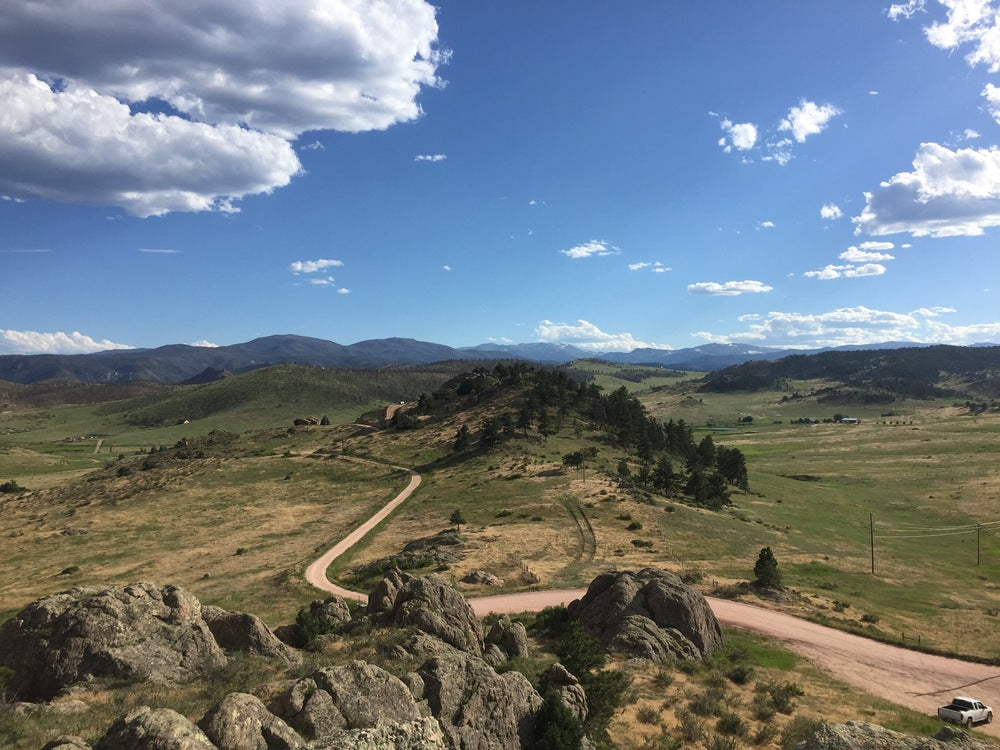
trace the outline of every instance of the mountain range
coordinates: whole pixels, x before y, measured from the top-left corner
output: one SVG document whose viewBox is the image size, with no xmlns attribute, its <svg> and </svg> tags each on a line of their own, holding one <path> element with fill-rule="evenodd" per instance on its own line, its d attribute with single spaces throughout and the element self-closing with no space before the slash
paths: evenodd
<svg viewBox="0 0 1000 750">
<path fill-rule="evenodd" d="M 86 354 L 0 355 L 0 380 L 25 384 L 57 379 L 65 379 L 88 383 L 117 383 L 135 381 L 167 383 L 200 382 L 272 365 L 292 363 L 333 368 L 378 368 L 395 365 L 420 365 L 449 360 L 479 360 L 520 359 L 547 364 L 559 364 L 580 359 L 598 359 L 616 363 L 652 365 L 684 370 L 714 371 L 753 360 L 775 360 L 786 356 L 831 351 L 823 348 L 809 351 L 748 346 L 740 344 L 714 344 L 674 350 L 644 348 L 626 352 L 594 352 L 565 344 L 534 343 L 516 344 L 486 344 L 460 348 L 403 338 L 373 339 L 345 345 L 321 339 L 288 334 L 262 337 L 244 343 L 211 348 L 177 344 L 151 349 L 112 350 Z M 901 342 L 889 342 L 877 345 L 845 347 L 839 349 L 896 349 L 921 345 Z"/>
</svg>

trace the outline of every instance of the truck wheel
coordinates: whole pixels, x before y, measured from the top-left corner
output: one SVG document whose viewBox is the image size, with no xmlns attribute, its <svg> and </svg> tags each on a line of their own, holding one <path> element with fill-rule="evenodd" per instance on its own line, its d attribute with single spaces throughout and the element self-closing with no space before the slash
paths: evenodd
<svg viewBox="0 0 1000 750">
<path fill-rule="evenodd" d="M 967 728 L 971 728 L 973 725 L 973 720 L 971 716 L 970 716 L 965 719 L 964 724 Z"/>
<path fill-rule="evenodd" d="M 991 723 L 993 719 L 993 714 L 992 712 L 988 712 L 986 719 L 986 723 Z"/>
</svg>

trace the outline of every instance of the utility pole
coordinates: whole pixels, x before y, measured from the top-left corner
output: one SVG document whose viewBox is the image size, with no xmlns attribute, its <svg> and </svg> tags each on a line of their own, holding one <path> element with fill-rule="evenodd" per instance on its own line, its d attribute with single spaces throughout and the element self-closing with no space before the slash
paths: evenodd
<svg viewBox="0 0 1000 750">
<path fill-rule="evenodd" d="M 870 533 L 871 555 L 871 572 L 873 576 L 875 573 L 875 559 L 874 536 L 873 513 L 870 513 Z"/>
</svg>

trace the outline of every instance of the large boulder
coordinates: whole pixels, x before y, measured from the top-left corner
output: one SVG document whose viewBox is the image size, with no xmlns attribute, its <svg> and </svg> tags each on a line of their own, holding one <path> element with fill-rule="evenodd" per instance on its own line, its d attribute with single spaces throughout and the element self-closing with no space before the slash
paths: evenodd
<svg viewBox="0 0 1000 750">
<path fill-rule="evenodd" d="M 378 667 L 359 660 L 346 665 L 320 669 L 291 685 L 270 702 L 269 708 L 306 737 L 312 739 L 327 739 L 339 736 L 345 729 L 366 728 L 411 722 L 421 718 L 421 713 L 411 692 L 402 681 Z"/>
<path fill-rule="evenodd" d="M 556 663 L 546 673 L 546 691 L 554 691 L 559 697 L 562 702 L 581 723 L 587 719 L 588 709 L 586 692 L 579 680 L 560 663 Z"/>
<path fill-rule="evenodd" d="M 414 627 L 439 639 L 465 652 L 479 656 L 483 654 L 483 635 L 480 622 L 461 593 L 438 576 L 434 575 L 415 577 L 394 569 L 378 584 L 369 596 L 368 608 L 370 613 L 380 616 L 397 627 Z"/>
<path fill-rule="evenodd" d="M 583 598 L 572 602 L 567 609 L 570 618 L 575 619 L 607 649 L 630 656 L 644 658 L 656 662 L 674 659 L 697 659 L 707 655 L 724 641 L 721 628 L 704 597 L 672 573 L 654 569 L 645 569 L 638 572 L 624 571 L 602 574 L 592 582 Z"/>
<path fill-rule="evenodd" d="M 423 697 L 428 702 L 432 715 L 439 720 L 451 746 L 457 750 L 478 750 L 529 747 L 533 736 L 535 718 L 544 701 L 524 676 L 516 671 L 499 674 L 481 659 L 458 651 L 436 655 L 419 668 L 418 673 L 423 683 Z"/>
<path fill-rule="evenodd" d="M 295 731 L 279 718 L 268 711 L 262 702 L 254 696 L 244 693 L 233 693 L 228 695 L 204 716 L 198 725 L 219 750 L 296 750 L 305 746 L 305 742 Z"/>
<path fill-rule="evenodd" d="M 484 658 L 492 666 L 496 667 L 513 658 L 524 657 L 528 655 L 528 644 L 526 628 L 522 623 L 513 621 L 506 615 L 501 615 L 492 626 L 484 640 Z"/>
<path fill-rule="evenodd" d="M 154 709 L 144 706 L 132 711 L 112 725 L 105 734 L 94 746 L 93 750 L 216 750 L 216 747 L 201 730 L 182 715 L 171 709 Z"/>
<path fill-rule="evenodd" d="M 174 586 L 157 587 L 149 582 L 102 590 L 80 588 L 46 597 L 30 604 L 0 628 L 0 664 L 15 671 L 7 686 L 18 696 L 27 699 L 50 699 L 72 684 L 98 677 L 170 683 L 184 682 L 226 664 L 227 659 L 201 614 L 201 605 L 195 597 Z"/>
<path fill-rule="evenodd" d="M 952 727 L 944 727 L 932 739 L 916 737 L 899 733 L 870 723 L 854 721 L 850 721 L 843 724 L 823 724 L 807 739 L 796 746 L 796 750 L 987 750 L 991 745 L 975 738 L 960 730 Z"/>
<path fill-rule="evenodd" d="M 257 616 L 247 613 L 227 611 L 217 607 L 207 605 L 202 607 L 202 615 L 217 643 L 226 651 L 255 654 L 284 661 L 289 664 L 295 664 L 301 661 L 300 657 L 277 638 Z"/>
</svg>

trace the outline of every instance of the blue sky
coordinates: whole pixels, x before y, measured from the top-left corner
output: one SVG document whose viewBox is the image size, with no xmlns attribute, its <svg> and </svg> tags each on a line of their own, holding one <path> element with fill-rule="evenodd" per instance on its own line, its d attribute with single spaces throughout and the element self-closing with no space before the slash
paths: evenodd
<svg viewBox="0 0 1000 750">
<path fill-rule="evenodd" d="M 347 343 L 396 335 L 458 346 L 487 342 L 563 342 L 598 350 L 687 347 L 712 342 L 803 348 L 897 340 L 965 344 L 1000 341 L 1000 262 L 1000 1 L 912 0 L 906 3 L 676 2 L 526 2 L 288 0 L 280 13 L 231 0 L 72 3 L 6 0 L 0 17 L 0 353 L 77 352 L 183 343 L 225 345 L 275 333 L 294 333 Z"/>
</svg>

